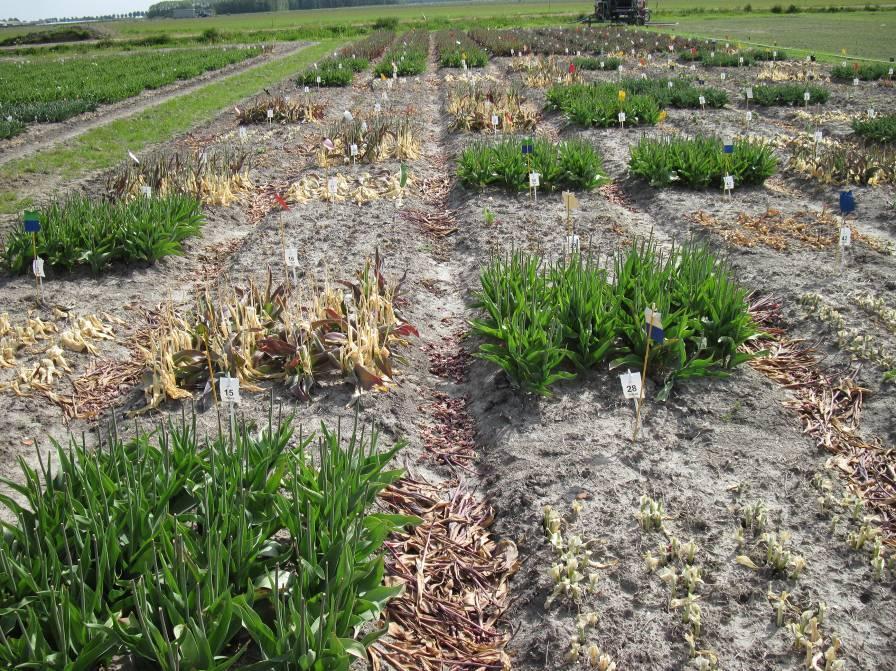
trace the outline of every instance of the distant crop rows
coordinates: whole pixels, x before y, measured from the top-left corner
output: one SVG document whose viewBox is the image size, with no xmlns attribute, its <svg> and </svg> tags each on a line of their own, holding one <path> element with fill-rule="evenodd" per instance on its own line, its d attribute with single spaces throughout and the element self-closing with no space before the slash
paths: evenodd
<svg viewBox="0 0 896 671">
<path fill-rule="evenodd" d="M 35 58 L 0 63 L 0 138 L 11 137 L 22 131 L 27 124 L 57 122 L 96 108 L 100 104 L 113 103 L 136 95 L 146 89 L 155 89 L 178 80 L 190 79 L 210 70 L 215 70 L 260 54 L 258 48 L 221 48 L 217 49 L 191 49 L 71 58 Z"/>
</svg>

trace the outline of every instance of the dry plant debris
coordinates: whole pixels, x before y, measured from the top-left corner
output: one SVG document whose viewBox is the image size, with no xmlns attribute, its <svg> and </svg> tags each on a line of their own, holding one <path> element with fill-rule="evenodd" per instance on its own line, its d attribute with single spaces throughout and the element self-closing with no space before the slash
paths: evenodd
<svg viewBox="0 0 896 671">
<path fill-rule="evenodd" d="M 770 208 L 755 216 L 741 211 L 733 222 L 724 222 L 715 216 L 703 210 L 687 214 L 686 219 L 720 235 L 725 241 L 741 247 L 753 247 L 759 244 L 780 251 L 788 251 L 792 242 L 798 242 L 816 250 L 820 250 L 835 247 L 839 244 L 841 221 L 832 211 L 802 211 L 786 214 L 779 210 Z M 851 224 L 852 238 L 882 253 L 893 254 L 893 245 L 889 241 L 861 233 Z"/>
<path fill-rule="evenodd" d="M 544 57 L 528 55 L 520 57 L 514 57 L 511 61 L 509 66 L 510 72 L 522 72 L 524 83 L 528 86 L 535 88 L 546 88 L 558 83 L 568 84 L 579 83 L 583 80 L 578 70 L 570 72 L 568 59 L 561 59 L 555 56 Z"/>
<path fill-rule="evenodd" d="M 534 129 L 539 117 L 538 109 L 526 102 L 520 91 L 503 83 L 483 85 L 476 83 L 463 83 L 449 89 L 446 110 L 452 117 L 449 123 L 449 129 L 468 131 L 494 131 L 499 129 L 503 132 L 512 132 L 529 131 Z M 497 117 L 497 127 L 493 123 L 493 117 Z"/>
<path fill-rule="evenodd" d="M 403 160 L 416 160 L 420 155 L 420 141 L 418 129 L 411 119 L 413 111 L 408 109 L 402 116 L 377 112 L 366 120 L 359 112 L 357 116 L 347 111 L 342 119 L 328 126 L 325 134 L 317 145 L 316 160 L 318 165 L 324 168 L 332 166 L 362 162 L 368 163 L 390 159 Z"/>
<path fill-rule="evenodd" d="M 428 212 L 417 209 L 401 210 L 400 216 L 405 220 L 416 224 L 426 232 L 436 238 L 443 238 L 448 236 L 457 231 L 458 226 L 453 211 L 448 210 Z"/>
<path fill-rule="evenodd" d="M 431 454 L 440 462 L 455 467 L 466 468 L 476 457 L 475 447 L 474 424 L 467 410 L 466 400 L 461 397 L 451 397 L 443 392 L 432 392 L 433 403 L 419 407 L 422 412 L 434 421 L 433 426 L 425 426 L 420 429 L 420 435 L 427 453 Z"/>
<path fill-rule="evenodd" d="M 399 315 L 394 305 L 404 278 L 389 283 L 383 275 L 380 254 L 368 260 L 355 281 L 308 283 L 293 288 L 283 284 L 275 287 L 270 272 L 264 289 L 252 284 L 245 288 L 221 289 L 214 294 L 207 289 L 199 295 L 195 310 L 182 315 L 169 306 L 159 311 L 160 325 L 140 348 L 147 370 L 144 388 L 146 404 L 138 413 L 157 408 L 166 400 L 191 397 L 191 390 L 202 389 L 215 393 L 209 382 L 221 375 L 235 376 L 246 391 L 260 391 L 259 381 L 283 381 L 295 397 L 306 400 L 317 381 L 330 373 L 354 382 L 357 395 L 369 389 L 387 389 L 395 378 L 393 350 L 418 332 Z"/>
<path fill-rule="evenodd" d="M 793 81 L 806 82 L 820 82 L 828 80 L 814 63 L 779 61 L 762 63 L 756 78 L 758 81 L 781 82 Z"/>
<path fill-rule="evenodd" d="M 867 439 L 860 434 L 859 427 L 864 390 L 850 377 L 831 378 L 821 370 L 818 358 L 805 342 L 789 338 L 778 324 L 780 317 L 780 304 L 772 297 L 753 297 L 750 308 L 753 318 L 764 330 L 763 338 L 746 343 L 745 350 L 758 356 L 749 361 L 750 366 L 791 391 L 794 397 L 784 402 L 785 406 L 797 412 L 800 417 L 804 432 L 816 441 L 817 446 L 836 455 L 832 463 L 841 471 L 853 490 L 876 513 L 885 544 L 896 549 L 896 453 L 884 448 L 878 439 Z"/>
<path fill-rule="evenodd" d="M 434 485 L 424 481 L 403 478 L 382 492 L 380 500 L 391 513 L 417 515 L 424 521 L 409 532 L 399 531 L 386 541 L 387 585 L 403 584 L 405 589 L 402 595 L 391 600 L 387 606 L 388 636 L 377 641 L 368 651 L 374 671 L 387 667 L 399 671 L 432 671 L 497 669 L 507 671 L 511 670 L 511 661 L 505 650 L 510 637 L 497 626 L 509 603 L 508 581 L 518 568 L 517 547 L 510 541 L 495 542 L 488 533 L 494 515 L 488 505 L 450 483 Z"/>
<path fill-rule="evenodd" d="M 326 202 L 345 202 L 350 200 L 359 205 L 382 199 L 402 199 L 406 187 L 414 183 L 413 177 L 408 176 L 406 184 L 402 188 L 400 172 L 383 171 L 373 176 L 366 172 L 359 176 L 347 176 L 341 173 L 330 175 L 308 174 L 289 186 L 285 194 L 288 201 L 298 203 L 307 203 L 314 199 Z M 335 185 L 335 192 L 331 189 Z"/>
<path fill-rule="evenodd" d="M 788 151 L 791 155 L 787 165 L 789 169 L 815 179 L 824 184 L 851 184 L 875 186 L 894 183 L 896 179 L 896 150 L 885 147 L 861 146 L 829 137 L 823 138 L 820 142 L 816 142 L 814 136 L 806 133 L 800 133 L 796 135 L 780 135 L 775 138 L 775 145 Z"/>
</svg>

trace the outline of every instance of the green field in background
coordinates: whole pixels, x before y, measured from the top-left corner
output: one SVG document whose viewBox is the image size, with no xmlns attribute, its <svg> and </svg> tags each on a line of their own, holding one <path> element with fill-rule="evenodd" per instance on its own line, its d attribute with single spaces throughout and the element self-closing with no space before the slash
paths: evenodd
<svg viewBox="0 0 896 671">
<path fill-rule="evenodd" d="M 676 26 L 655 29 L 663 32 L 720 39 L 786 47 L 827 54 L 839 57 L 843 48 L 849 56 L 886 60 L 896 55 L 896 11 L 752 16 L 746 15 L 734 17 L 678 17 Z"/>
</svg>

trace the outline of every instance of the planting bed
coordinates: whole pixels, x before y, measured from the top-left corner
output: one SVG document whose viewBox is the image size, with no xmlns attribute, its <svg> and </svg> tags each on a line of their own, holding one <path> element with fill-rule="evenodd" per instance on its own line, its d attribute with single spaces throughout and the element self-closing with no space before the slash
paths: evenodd
<svg viewBox="0 0 896 671">
<path fill-rule="evenodd" d="M 194 412 L 199 434 L 227 431 L 231 418 L 205 384 L 209 371 L 239 376 L 241 399 L 234 416 L 265 428 L 270 412 L 292 414 L 296 433 L 375 422 L 382 450 L 407 440 L 391 464 L 407 472 L 383 491 L 374 510 L 421 518 L 388 518 L 384 584 L 405 589 L 384 608 L 390 628 L 367 652 L 376 669 L 472 669 L 893 669 L 892 623 L 896 620 L 896 485 L 894 481 L 896 316 L 896 198 L 887 125 L 867 122 L 893 113 L 896 91 L 884 82 L 824 81 L 826 104 L 758 106 L 742 94 L 769 66 L 762 53 L 727 68 L 677 57 L 708 45 L 596 29 L 412 33 L 372 45 L 383 57 L 349 78 L 353 86 L 305 91 L 297 73 L 274 93 L 285 112 L 270 123 L 248 123 L 233 110 L 133 163 L 83 180 L 71 190 L 133 204 L 144 191 L 201 202 L 204 224 L 177 241 L 181 256 L 110 262 L 100 273 L 47 266 L 38 306 L 34 278 L 3 271 L 0 328 L 0 475 L 20 484 L 17 456 L 38 470 L 34 448 L 73 434 L 92 448 L 114 415 L 122 439 Z M 256 620 L 283 621 L 264 606 L 281 574 L 300 574 L 302 545 L 240 568 L 269 581 L 231 591 L 239 615 L 217 653 L 229 657 L 246 647 L 240 663 L 263 662 L 294 639 L 267 635 Z M 651 125 L 577 124 L 547 106 L 551 86 L 595 84 L 618 94 L 620 76 L 629 81 L 628 98 L 654 96 Z M 138 638 L 146 618 L 133 613 L 110 628 L 112 662 L 129 665 L 128 653 L 155 655 Z M 639 370 L 645 357 L 651 366 L 636 432 L 634 402 L 623 397 L 619 373 Z M 714 104 L 683 109 L 661 97 L 669 79 L 674 90 L 718 88 Z M 858 210 L 847 218 L 852 246 L 839 250 L 838 179 L 849 180 Z M 186 542 L 213 536 L 184 510 L 166 512 L 165 525 L 190 527 Z M 842 147 L 875 161 L 816 161 L 814 130 L 823 131 L 817 155 Z M 652 342 L 643 329 L 644 308 L 661 310 L 666 341 Z M 268 521 L 262 536 L 285 546 L 305 529 Z M 571 58 L 620 58 L 623 70 L 568 68 Z M 630 161 L 639 142 L 647 155 L 675 142 L 678 155 L 650 157 L 653 174 Z M 455 68 L 473 41 L 492 55 L 482 67 Z M 328 656 L 370 633 L 339 627 Z M 99 618 L 134 606 L 112 594 L 92 611 Z M 300 579 L 312 611 L 322 603 L 322 581 Z M 384 591 L 366 596 L 356 612 L 376 617 Z M 197 465 L 186 479 L 196 493 L 210 482 Z M 740 177 L 726 194 L 717 174 L 738 167 Z M 279 507 L 317 492 L 284 488 Z M 535 198 L 527 178 L 532 165 L 544 173 Z M 16 637 L 18 622 L 0 616 L 3 636 Z M 315 113 L 289 115 L 285 96 Z M 786 64 L 778 71 L 805 76 L 810 66 Z M 4 241 L 22 222 L 9 217 L 1 228 Z M 682 177 L 666 180 L 655 171 L 670 164 Z M 22 492 L 3 484 L 2 494 L 23 503 Z M 815 65 L 813 82 L 830 75 L 830 66 Z M 490 107 L 501 105 L 499 124 L 490 123 Z M 127 578 L 153 573 L 147 561 Z M 37 210 L 69 194 L 48 194 Z M 13 600 L 0 580 L 2 608 Z"/>
</svg>

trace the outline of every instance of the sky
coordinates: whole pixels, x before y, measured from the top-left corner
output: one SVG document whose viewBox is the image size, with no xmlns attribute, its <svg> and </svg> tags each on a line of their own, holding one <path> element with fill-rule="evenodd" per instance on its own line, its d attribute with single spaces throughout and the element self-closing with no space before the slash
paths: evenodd
<svg viewBox="0 0 896 671">
<path fill-rule="evenodd" d="M 90 16 L 125 13 L 137 10 L 145 10 L 156 0 L 0 0 L 0 19 L 17 18 L 24 21 L 54 17 L 58 18 L 67 17 Z"/>
</svg>

